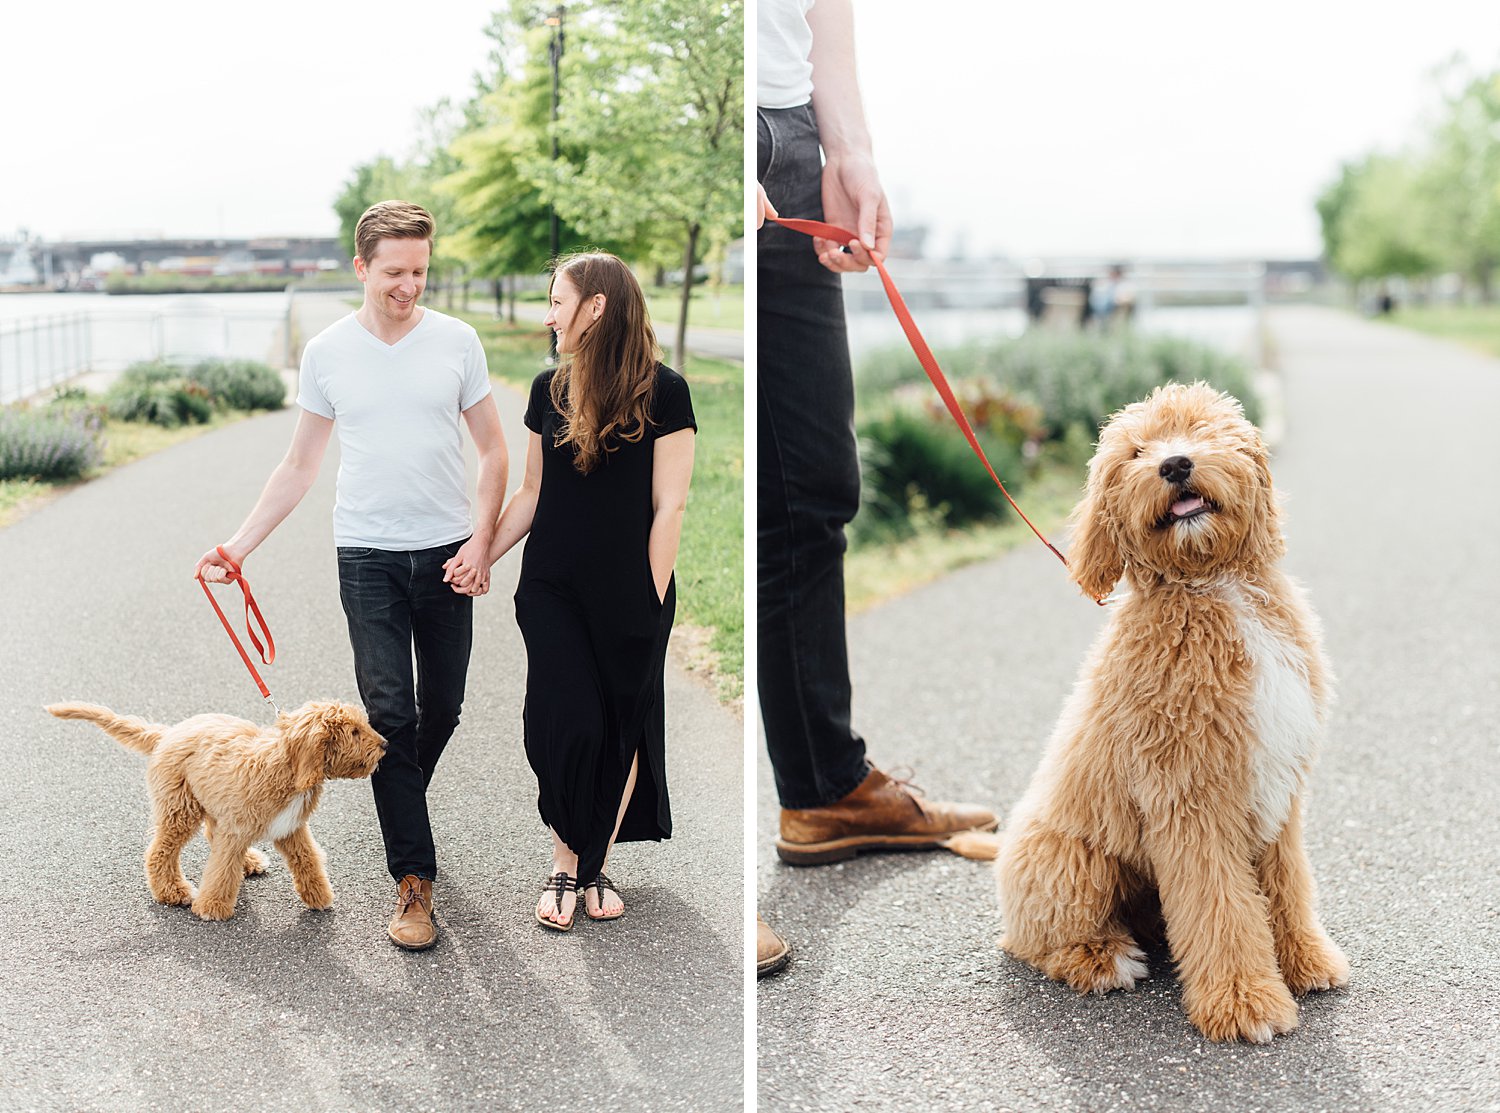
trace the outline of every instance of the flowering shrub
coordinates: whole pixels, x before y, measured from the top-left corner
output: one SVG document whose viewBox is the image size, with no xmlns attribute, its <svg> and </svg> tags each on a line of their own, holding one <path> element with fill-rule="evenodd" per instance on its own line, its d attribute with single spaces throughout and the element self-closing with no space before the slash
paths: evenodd
<svg viewBox="0 0 1500 1113">
<path fill-rule="evenodd" d="M 102 421 L 97 412 L 85 409 L 72 412 L 55 412 L 6 409 L 0 411 L 0 479 L 30 478 L 41 479 L 74 479 L 101 462 L 102 454 L 99 440 Z"/>
<path fill-rule="evenodd" d="M 955 393 L 993 465 L 1012 495 L 1019 495 L 1042 455 L 1081 468 L 1101 427 L 1113 413 L 1164 383 L 1204 381 L 1239 398 L 1251 422 L 1257 420 L 1260 407 L 1244 363 L 1200 343 L 1175 337 L 1034 330 L 1019 338 L 972 343 L 937 354 Z M 863 481 L 861 509 L 850 530 L 856 543 L 905 537 L 916 531 L 953 528 L 970 522 L 1003 519 L 1009 508 L 936 395 L 910 349 L 897 347 L 864 357 L 855 376 L 862 419 L 858 425 Z"/>
<path fill-rule="evenodd" d="M 1165 335 L 1072 333 L 1033 329 L 1019 338 L 974 342 L 936 353 L 961 401 L 973 382 L 989 384 L 984 388 L 1039 407 L 1044 438 L 1052 442 L 1083 433 L 1092 442 L 1110 415 L 1164 383 L 1203 381 L 1240 399 L 1251 422 L 1259 420 L 1260 406 L 1245 363 L 1199 342 Z M 861 361 L 857 377 L 862 403 L 879 405 L 881 397 L 913 382 L 930 391 L 924 373 L 909 350 L 897 347 L 873 353 Z"/>
</svg>

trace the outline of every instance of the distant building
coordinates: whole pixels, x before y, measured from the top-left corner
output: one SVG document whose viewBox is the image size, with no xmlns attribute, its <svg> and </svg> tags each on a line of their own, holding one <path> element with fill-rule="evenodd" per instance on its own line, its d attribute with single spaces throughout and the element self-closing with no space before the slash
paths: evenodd
<svg viewBox="0 0 1500 1113">
<path fill-rule="evenodd" d="M 37 285 L 42 282 L 42 275 L 33 261 L 30 247 L 23 243 L 11 250 L 3 268 L 0 272 L 0 286 L 28 286 Z"/>
</svg>

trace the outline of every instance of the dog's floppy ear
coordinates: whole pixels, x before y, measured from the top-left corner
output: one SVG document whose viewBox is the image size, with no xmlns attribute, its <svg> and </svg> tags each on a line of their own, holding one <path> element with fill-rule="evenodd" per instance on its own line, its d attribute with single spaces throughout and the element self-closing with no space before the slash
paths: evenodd
<svg viewBox="0 0 1500 1113">
<path fill-rule="evenodd" d="M 1083 591 L 1097 600 L 1106 596 L 1123 574 L 1123 560 L 1108 519 L 1102 495 L 1101 462 L 1097 455 L 1090 465 L 1089 478 L 1084 497 L 1074 510 L 1070 520 L 1073 528 L 1067 559 L 1070 574 Z"/>
<path fill-rule="evenodd" d="M 279 721 L 287 756 L 293 771 L 294 792 L 304 792 L 315 787 L 325 779 L 326 748 L 336 724 L 333 720 L 337 708 L 327 704 L 309 703 L 295 712 L 283 715 Z"/>
<path fill-rule="evenodd" d="M 1241 549 L 1242 558 L 1254 564 L 1270 564 L 1285 555 L 1285 542 L 1281 527 L 1280 494 L 1274 489 L 1269 463 L 1269 451 L 1258 430 L 1252 429 L 1253 440 L 1251 453 L 1258 481 L 1256 513 L 1251 517 Z"/>
</svg>

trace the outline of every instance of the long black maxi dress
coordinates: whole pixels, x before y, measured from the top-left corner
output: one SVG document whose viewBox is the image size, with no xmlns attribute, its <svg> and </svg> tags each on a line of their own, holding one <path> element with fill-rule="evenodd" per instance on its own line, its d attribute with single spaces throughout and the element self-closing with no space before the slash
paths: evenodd
<svg viewBox="0 0 1500 1113">
<path fill-rule="evenodd" d="M 551 371 L 543 372 L 533 382 L 523 423 L 542 440 L 542 480 L 515 596 L 516 617 L 526 645 L 528 662 L 523 718 L 525 751 L 539 782 L 540 817 L 579 857 L 579 883 L 590 882 L 602 867 L 633 756 L 639 755 L 637 780 L 617 841 L 660 840 L 671 836 L 671 821 L 665 772 L 663 673 L 667 642 L 675 609 L 675 575 L 660 600 L 649 564 L 654 440 L 695 424 L 687 382 L 671 368 L 657 366 L 646 433 L 638 442 L 617 441 L 587 475 L 575 469 L 573 445 L 556 446 L 560 417 L 550 398 Z"/>
</svg>

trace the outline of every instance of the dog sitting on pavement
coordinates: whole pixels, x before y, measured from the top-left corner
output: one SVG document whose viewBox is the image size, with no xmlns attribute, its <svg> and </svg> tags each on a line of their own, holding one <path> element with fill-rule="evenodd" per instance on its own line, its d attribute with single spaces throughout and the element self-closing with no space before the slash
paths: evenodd
<svg viewBox="0 0 1500 1113">
<path fill-rule="evenodd" d="M 1266 1042 L 1299 1022 L 1295 995 L 1345 985 L 1349 967 L 1316 918 L 1312 875 L 1302 841 L 1301 796 L 1332 693 L 1315 614 L 1279 566 L 1284 546 L 1265 444 L 1234 399 L 1202 384 L 1173 384 L 1116 414 L 1101 433 L 1069 553 L 1071 574 L 1086 592 L 1100 598 L 1124 578 L 1130 592 L 1111 604 L 1110 621 L 1091 651 L 1030 786 L 999 837 L 996 872 L 1005 951 L 1084 994 L 1131 988 L 1147 974 L 1140 945 L 1164 924 L 1190 1020 L 1209 1039 Z"/>
<path fill-rule="evenodd" d="M 334 898 L 325 870 L 325 854 L 312 837 L 307 822 L 320 800 L 325 778 L 367 778 L 383 756 L 386 741 L 371 727 L 362 709 L 340 702 L 311 702 L 294 711 L 279 713 L 273 726 L 264 729 L 246 720 L 218 714 L 197 715 L 173 726 L 153 724 L 91 704 L 63 703 L 46 707 L 54 717 L 91 721 L 126 747 L 149 756 L 147 780 L 153 815 L 153 836 L 144 859 L 149 891 L 160 904 L 187 905 L 204 920 L 224 920 L 232 916 L 243 877 L 265 872 L 268 859 L 251 844 L 269 837 L 290 868 L 296 892 L 309 909 L 330 909 Z M 200 890 L 195 892 L 181 870 L 180 853 L 202 826 L 211 848 Z"/>
</svg>

